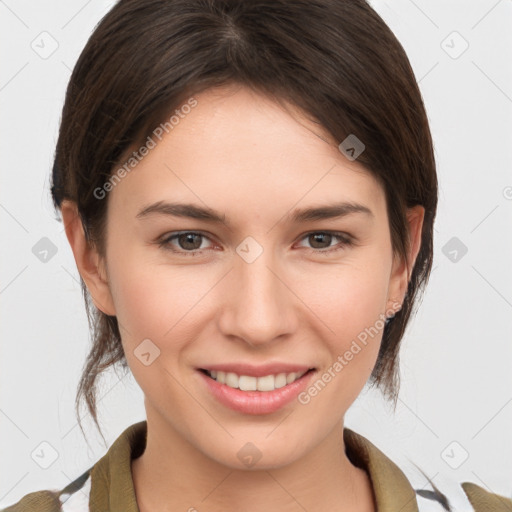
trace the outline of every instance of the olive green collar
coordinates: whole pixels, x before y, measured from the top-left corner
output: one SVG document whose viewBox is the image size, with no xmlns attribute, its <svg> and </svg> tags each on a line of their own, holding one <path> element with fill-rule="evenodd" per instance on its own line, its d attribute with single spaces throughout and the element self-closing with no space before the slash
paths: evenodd
<svg viewBox="0 0 512 512">
<path fill-rule="evenodd" d="M 147 421 L 145 420 L 134 424 L 124 430 L 104 456 L 97 462 L 91 470 L 91 478 L 92 482 L 90 500 L 92 506 L 91 510 L 121 510 L 125 512 L 139 512 L 137 504 L 131 470 L 131 460 L 138 457 L 144 452 L 147 436 Z M 363 436 L 346 427 L 344 427 L 344 440 L 348 457 L 355 465 L 366 470 L 370 477 L 376 499 L 378 512 L 418 512 L 415 492 L 405 475 L 396 464 L 383 454 L 379 449 Z"/>
</svg>

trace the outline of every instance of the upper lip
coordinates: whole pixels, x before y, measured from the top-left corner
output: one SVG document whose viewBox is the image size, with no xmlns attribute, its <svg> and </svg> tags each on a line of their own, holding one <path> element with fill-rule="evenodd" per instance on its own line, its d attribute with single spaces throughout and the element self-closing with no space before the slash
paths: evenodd
<svg viewBox="0 0 512 512">
<path fill-rule="evenodd" d="M 216 371 L 231 372 L 240 375 L 259 377 L 270 375 L 276 375 L 282 373 L 288 374 L 293 372 L 297 373 L 306 372 L 310 369 L 314 369 L 312 366 L 296 364 L 275 362 L 257 366 L 243 363 L 231 363 L 210 365 L 197 368 L 200 369 L 210 371 Z"/>
</svg>

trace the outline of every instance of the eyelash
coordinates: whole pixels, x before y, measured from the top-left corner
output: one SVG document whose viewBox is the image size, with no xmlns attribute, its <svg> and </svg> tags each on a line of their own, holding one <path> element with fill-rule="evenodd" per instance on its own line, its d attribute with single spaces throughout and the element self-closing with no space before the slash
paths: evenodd
<svg viewBox="0 0 512 512">
<path fill-rule="evenodd" d="M 309 236 L 317 234 L 330 235 L 337 238 L 342 242 L 332 248 L 324 249 L 306 248 L 311 252 L 317 254 L 325 254 L 329 255 L 344 248 L 353 246 L 355 243 L 352 237 L 346 233 L 330 231 L 312 231 L 302 236 L 301 241 L 309 237 Z M 157 242 L 159 247 L 181 255 L 192 256 L 200 255 L 203 252 L 209 249 L 199 250 L 197 249 L 193 251 L 177 250 L 171 248 L 170 242 L 182 235 L 189 234 L 198 235 L 205 238 L 209 238 L 206 234 L 194 231 L 181 231 L 166 237 L 163 239 Z"/>
</svg>

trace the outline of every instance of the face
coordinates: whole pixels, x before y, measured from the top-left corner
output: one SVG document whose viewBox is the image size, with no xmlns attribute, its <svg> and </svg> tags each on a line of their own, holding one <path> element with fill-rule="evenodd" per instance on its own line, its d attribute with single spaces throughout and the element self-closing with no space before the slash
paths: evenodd
<svg viewBox="0 0 512 512">
<path fill-rule="evenodd" d="M 143 391 L 148 419 L 168 430 L 201 456 L 233 468 L 247 465 L 242 448 L 263 454 L 258 467 L 278 467 L 294 461 L 318 448 L 340 425 L 346 412 L 361 391 L 376 362 L 386 315 L 403 300 L 407 278 L 404 263 L 393 257 L 384 192 L 372 175 L 355 161 L 348 161 L 326 134 L 290 106 L 289 111 L 246 88 L 221 88 L 194 96 L 197 102 L 147 154 L 108 194 L 107 251 L 103 265 L 108 286 L 90 285 L 96 306 L 118 318 L 124 350 L 132 373 Z M 341 207 L 337 215 L 303 214 L 306 210 L 341 206 L 344 202 L 359 206 L 351 210 Z M 199 215 L 191 216 L 184 204 L 219 215 L 221 220 Z M 202 370 L 217 371 L 212 375 L 222 381 L 222 372 L 236 374 L 227 377 L 231 385 L 219 383 Z"/>
</svg>

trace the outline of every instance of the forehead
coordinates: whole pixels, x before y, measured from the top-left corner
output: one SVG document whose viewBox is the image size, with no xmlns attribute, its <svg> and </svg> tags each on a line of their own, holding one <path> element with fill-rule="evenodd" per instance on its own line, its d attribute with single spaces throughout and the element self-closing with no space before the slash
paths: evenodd
<svg viewBox="0 0 512 512">
<path fill-rule="evenodd" d="M 204 204 L 219 211 L 225 210 L 229 204 L 239 209 L 259 214 L 263 208 L 281 217 L 282 210 L 311 203 L 349 201 L 374 204 L 377 209 L 383 206 L 383 191 L 371 173 L 355 161 L 350 161 L 339 151 L 336 143 L 320 125 L 309 120 L 301 111 L 289 104 L 285 108 L 271 99 L 244 87 L 226 87 L 211 89 L 194 96 L 195 107 L 174 111 L 172 129 L 168 124 L 161 137 L 152 136 L 153 146 L 110 192 L 112 206 L 141 206 L 157 200 L 180 200 Z"/>
</svg>

